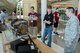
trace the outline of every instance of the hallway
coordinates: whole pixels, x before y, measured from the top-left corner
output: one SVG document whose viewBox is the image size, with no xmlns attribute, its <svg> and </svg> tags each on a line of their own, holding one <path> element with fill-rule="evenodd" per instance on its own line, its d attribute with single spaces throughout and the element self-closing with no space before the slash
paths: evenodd
<svg viewBox="0 0 80 53">
<path fill-rule="evenodd" d="M 28 21 L 29 22 L 33 22 L 33 18 L 35 17 L 39 18 L 38 21 L 36 20 L 38 23 L 38 25 L 36 24 L 37 29 L 38 27 L 38 34 L 39 32 L 38 36 L 43 35 L 44 28 L 44 24 L 43 20 L 45 15 L 47 12 L 48 8 L 47 8 L 49 4 L 52 8 L 51 9 L 52 13 L 54 13 L 56 9 L 57 8 L 58 8 L 57 12 L 58 10 L 58 15 L 60 20 L 59 21 L 58 31 L 59 35 L 54 34 L 54 33 L 53 31 L 52 36 L 55 36 L 53 37 L 52 38 L 52 45 L 51 43 L 52 47 L 49 49 L 52 49 L 53 52 L 53 50 L 58 52 L 56 53 L 64 53 L 64 35 L 66 24 L 69 18 L 66 16 L 66 8 L 69 7 L 73 7 L 75 9 L 75 13 L 77 13 L 76 17 L 79 13 L 80 15 L 80 0 L 0 0 L 0 15 L 2 12 L 1 10 L 4 9 L 6 9 L 5 15 L 7 16 L 4 17 L 5 22 L 4 20 L 5 24 L 9 27 L 7 29 L 7 26 L 5 31 L 4 31 L 0 28 L 3 32 L 1 33 L 0 34 L 0 53 L 9 53 L 9 49 L 11 48 L 6 47 L 5 50 L 3 49 L 4 47 L 2 46 L 6 44 L 2 42 L 6 41 L 4 42 L 7 42 L 6 39 L 7 38 L 9 41 L 12 41 L 12 39 L 16 39 L 16 36 L 13 35 L 12 30 L 14 30 L 18 33 L 20 33 L 21 30 L 22 32 L 22 30 L 21 28 L 19 32 L 17 31 L 19 30 L 15 29 L 15 27 L 10 28 L 11 26 L 11 22 L 16 19 L 24 19 Z M 33 7 L 34 13 L 35 11 L 37 15 L 33 16 L 33 14 L 32 12 L 32 16 L 28 16 L 30 11 L 30 14 L 32 9 L 29 9 L 33 6 L 34 8 Z M 77 45 L 76 49 L 77 53 L 80 53 L 80 40 L 77 44 Z M 42 44 L 42 42 L 41 38 L 36 38 L 41 42 Z M 28 23 L 26 24 L 30 25 L 33 23 Z M 25 28 L 32 27 L 30 26 L 26 27 L 23 28 Z M 2 28 L 4 26 L 1 25 Z M 0 17 L 0 18 L 4 18 L 3 17 Z M 31 20 L 28 19 L 31 18 Z M 52 27 L 54 25 L 53 23 Z M 5 52 L 6 49 L 7 52 Z M 47 44 L 47 39 L 46 42 Z M 19 35 L 21 34 L 17 34 Z M 3 39 L 2 38 L 3 35 Z M 6 36 L 6 38 L 4 37 Z M 54 14 L 53 15 L 54 17 Z M 20 21 L 21 23 L 21 20 Z M 5 35 L 4 33 L 5 32 Z M 4 39 L 4 41 L 3 40 Z"/>
</svg>

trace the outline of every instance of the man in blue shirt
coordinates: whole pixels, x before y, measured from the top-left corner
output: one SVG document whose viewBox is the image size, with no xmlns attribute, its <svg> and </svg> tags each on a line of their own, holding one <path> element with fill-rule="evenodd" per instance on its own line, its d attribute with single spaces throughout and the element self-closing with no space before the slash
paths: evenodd
<svg viewBox="0 0 80 53">
<path fill-rule="evenodd" d="M 5 11 L 6 13 L 6 10 L 4 9 L 2 9 L 0 15 L 0 23 L 5 24 L 5 20 L 4 19 L 6 15 Z M 2 33 L 1 30 L 0 33 Z"/>
<path fill-rule="evenodd" d="M 3 24 L 4 23 L 4 19 L 6 15 L 5 11 L 6 13 L 6 10 L 4 9 L 2 9 L 0 15 L 0 20 Z"/>
</svg>

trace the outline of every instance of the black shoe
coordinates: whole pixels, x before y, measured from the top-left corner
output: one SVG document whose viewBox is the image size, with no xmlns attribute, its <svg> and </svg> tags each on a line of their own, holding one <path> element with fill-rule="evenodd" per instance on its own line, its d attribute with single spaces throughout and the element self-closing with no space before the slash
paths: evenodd
<svg viewBox="0 0 80 53">
<path fill-rule="evenodd" d="M 1 34 L 3 32 L 1 31 L 0 31 Z"/>
<path fill-rule="evenodd" d="M 41 36 L 36 36 L 39 38 L 41 38 Z"/>
<path fill-rule="evenodd" d="M 58 32 L 54 32 L 54 34 L 59 35 Z"/>
<path fill-rule="evenodd" d="M 78 42 L 80 42 L 80 38 L 79 37 Z"/>
</svg>

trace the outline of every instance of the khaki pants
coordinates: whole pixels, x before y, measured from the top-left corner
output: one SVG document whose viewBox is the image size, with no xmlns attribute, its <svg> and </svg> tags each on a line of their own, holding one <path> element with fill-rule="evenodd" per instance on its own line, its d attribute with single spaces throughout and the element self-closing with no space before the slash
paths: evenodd
<svg viewBox="0 0 80 53">
<path fill-rule="evenodd" d="M 32 37 L 37 37 L 38 30 L 37 27 L 29 27 L 29 33 L 30 33 Z"/>
</svg>

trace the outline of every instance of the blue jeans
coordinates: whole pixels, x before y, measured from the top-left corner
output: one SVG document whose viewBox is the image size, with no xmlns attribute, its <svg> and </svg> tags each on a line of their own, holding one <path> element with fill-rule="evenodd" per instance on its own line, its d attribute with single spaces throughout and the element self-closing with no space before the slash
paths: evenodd
<svg viewBox="0 0 80 53">
<path fill-rule="evenodd" d="M 48 41 L 47 45 L 50 47 L 51 47 L 52 37 L 52 29 L 53 31 L 52 26 L 48 27 L 47 26 L 44 30 L 44 33 L 42 39 L 43 43 L 45 43 L 45 37 L 48 36 Z"/>
</svg>

